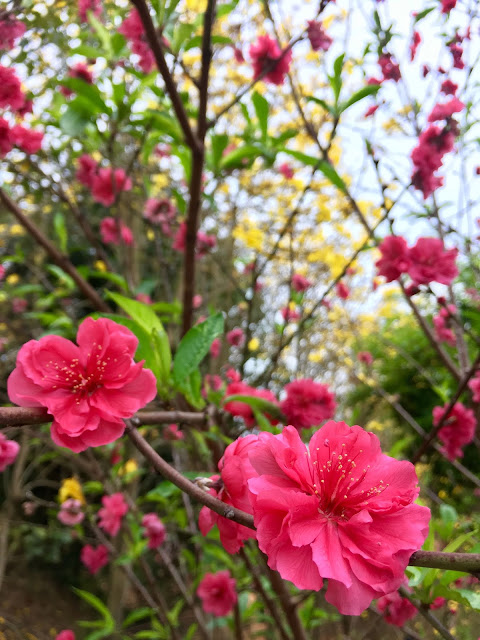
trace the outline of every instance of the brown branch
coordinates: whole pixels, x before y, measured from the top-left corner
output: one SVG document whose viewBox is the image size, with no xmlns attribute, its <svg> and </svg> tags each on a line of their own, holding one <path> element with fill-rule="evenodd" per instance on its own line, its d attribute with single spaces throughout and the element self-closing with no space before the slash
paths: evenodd
<svg viewBox="0 0 480 640">
<path fill-rule="evenodd" d="M 80 274 L 68 258 L 58 250 L 55 246 L 31 220 L 25 215 L 14 201 L 8 196 L 4 190 L 0 188 L 0 200 L 6 208 L 16 217 L 19 222 L 30 234 L 47 252 L 53 261 L 71 277 L 79 289 L 97 310 L 104 312 L 111 312 L 110 308 L 102 299 L 97 292 Z"/>
<path fill-rule="evenodd" d="M 450 413 L 460 396 L 466 388 L 469 381 L 475 373 L 480 363 L 480 351 L 474 362 L 463 378 L 458 386 L 457 390 L 444 412 L 439 422 L 428 435 L 418 450 L 414 455 L 412 459 L 413 463 L 417 462 L 430 445 L 437 435 L 439 431 L 447 421 L 450 416 Z"/>
<path fill-rule="evenodd" d="M 136 7 L 145 30 L 147 40 L 154 56 L 159 71 L 164 81 L 166 90 L 170 98 L 176 116 L 184 134 L 188 146 L 193 150 L 200 150 L 202 146 L 192 129 L 182 101 L 176 87 L 164 56 L 161 44 L 151 17 L 149 9 L 145 0 L 131 0 L 132 4 Z"/>
<path fill-rule="evenodd" d="M 399 589 L 399 593 L 405 598 L 409 600 L 417 609 L 422 616 L 428 621 L 433 628 L 437 630 L 440 635 L 446 640 L 455 640 L 455 638 L 448 630 L 429 610 L 419 601 L 412 596 L 405 587 L 401 586 Z"/>
<path fill-rule="evenodd" d="M 279 599 L 295 640 L 307 640 L 305 630 L 298 614 L 297 608 L 291 597 L 286 584 L 278 572 L 273 570 L 267 565 L 265 556 L 264 558 L 266 567 L 272 587 Z"/>
<path fill-rule="evenodd" d="M 254 530 L 253 516 L 224 503 L 211 495 L 189 480 L 170 465 L 159 455 L 135 428 L 130 420 L 126 420 L 126 432 L 134 444 L 156 471 L 195 500 L 208 507 L 218 514 Z M 480 572 L 480 554 L 448 553 L 439 552 L 417 551 L 411 555 L 409 564 L 414 565 L 456 570 L 474 573 Z M 26 411 L 31 412 L 32 420 L 31 425 L 52 420 L 45 410 L 18 408 L 0 408 L 0 424 L 2 424 L 1 417 L 4 411 L 13 409 L 24 413 L 22 418 L 25 423 Z M 43 411 L 43 419 L 39 421 L 39 411 Z M 164 412 L 168 414 L 181 412 Z M 196 417 L 200 414 L 192 414 Z"/>
<path fill-rule="evenodd" d="M 131 418 L 132 424 L 136 426 L 147 425 L 177 423 L 181 423 L 200 426 L 205 424 L 206 418 L 204 414 L 200 412 L 162 411 L 140 411 Z M 44 424 L 52 421 L 53 417 L 49 415 L 47 409 L 43 408 L 11 407 L 0 407 L 0 426 L 12 426 L 23 425 Z"/>
<path fill-rule="evenodd" d="M 239 553 L 246 565 L 252 578 L 255 589 L 261 596 L 276 625 L 276 628 L 281 636 L 282 640 L 291 640 L 286 630 L 276 604 L 275 600 L 270 597 L 263 587 L 260 574 L 256 565 L 252 563 L 247 553 L 244 549 L 240 549 Z"/>
<path fill-rule="evenodd" d="M 215 16 L 215 10 L 216 0 L 209 0 L 204 16 L 202 47 L 202 65 L 199 92 L 199 106 L 197 128 L 198 145 L 192 148 L 192 170 L 189 191 L 189 201 L 186 224 L 185 255 L 183 284 L 182 336 L 192 327 L 193 313 L 193 299 L 195 291 L 195 251 L 197 239 L 198 220 L 201 206 L 203 168 L 204 164 L 204 142 L 207 129 L 206 118 L 208 95 L 208 86 L 210 65 L 212 57 L 211 40 L 212 27 Z"/>
</svg>

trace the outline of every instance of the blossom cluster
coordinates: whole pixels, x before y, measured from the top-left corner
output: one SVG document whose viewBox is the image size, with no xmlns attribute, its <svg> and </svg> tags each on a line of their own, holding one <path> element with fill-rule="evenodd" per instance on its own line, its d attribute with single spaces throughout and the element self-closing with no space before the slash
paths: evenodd
<svg viewBox="0 0 480 640">
<path fill-rule="evenodd" d="M 404 238 L 400 236 L 387 236 L 379 246 L 381 257 L 376 263 L 378 274 L 384 276 L 388 282 L 398 279 L 403 274 L 408 274 L 412 279 L 414 286 L 423 285 L 428 285 L 433 282 L 449 285 L 458 274 L 458 270 L 455 263 L 458 253 L 457 249 L 446 249 L 441 239 L 425 237 L 418 239 L 414 246 L 409 248 Z"/>
</svg>

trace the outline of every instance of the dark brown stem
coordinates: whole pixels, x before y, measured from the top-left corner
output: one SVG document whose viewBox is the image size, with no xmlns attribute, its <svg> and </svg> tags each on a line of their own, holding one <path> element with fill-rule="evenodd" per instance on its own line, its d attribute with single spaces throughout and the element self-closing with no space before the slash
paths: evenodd
<svg viewBox="0 0 480 640">
<path fill-rule="evenodd" d="M 441 622 L 419 601 L 412 597 L 412 595 L 408 592 L 406 588 L 402 586 L 399 590 L 400 594 L 404 597 L 408 599 L 418 610 L 421 615 L 428 621 L 433 628 L 437 630 L 440 635 L 446 640 L 455 640 L 455 638 Z"/>
<path fill-rule="evenodd" d="M 148 42 L 153 54 L 159 71 L 164 81 L 166 90 L 170 98 L 176 116 L 184 134 L 188 146 L 193 150 L 200 150 L 202 145 L 195 135 L 190 125 L 187 114 L 170 72 L 163 53 L 162 47 L 152 20 L 148 6 L 145 0 L 130 0 L 136 8 L 140 16 Z"/>
<path fill-rule="evenodd" d="M 266 565 L 267 570 L 272 587 L 279 599 L 295 640 L 308 640 L 305 631 L 298 614 L 296 606 L 292 600 L 285 582 L 277 571 L 272 570 Z"/>
<path fill-rule="evenodd" d="M 240 549 L 240 554 L 247 567 L 252 578 L 255 589 L 260 595 L 275 623 L 276 627 L 282 639 L 283 640 L 291 640 L 286 630 L 280 614 L 277 607 L 277 603 L 270 597 L 263 587 L 261 580 L 260 574 L 256 565 L 252 563 L 247 553 L 244 549 Z"/>
<path fill-rule="evenodd" d="M 208 96 L 208 86 L 210 65 L 212 56 L 211 41 L 211 35 L 215 12 L 216 0 L 209 0 L 204 16 L 202 47 L 202 66 L 199 93 L 199 105 L 197 129 L 197 138 L 200 144 L 192 149 L 192 171 L 189 191 L 190 195 L 186 224 L 185 257 L 183 279 L 183 301 L 182 324 L 182 336 L 192 327 L 193 312 L 193 299 L 195 291 L 195 253 L 197 237 L 198 222 L 201 204 L 203 168 L 204 164 L 204 141 L 207 128 L 206 119 Z"/>
<path fill-rule="evenodd" d="M 132 424 L 136 426 L 147 425 L 175 423 L 180 423 L 201 426 L 206 423 L 206 418 L 204 414 L 199 412 L 165 411 L 140 411 L 131 418 Z M 12 407 L 0 407 L 0 426 L 13 426 L 31 424 L 44 424 L 52 421 L 53 417 L 49 415 L 46 409 L 42 408 Z"/>
<path fill-rule="evenodd" d="M 234 616 L 235 636 L 235 640 L 243 640 L 244 636 L 243 637 L 242 623 L 240 609 L 239 605 L 237 600 L 234 607 Z"/>
<path fill-rule="evenodd" d="M 0 200 L 3 204 L 16 218 L 19 222 L 30 234 L 47 252 L 53 261 L 61 268 L 72 278 L 79 289 L 98 311 L 107 312 L 111 311 L 110 307 L 104 302 L 97 292 L 79 273 L 67 256 L 63 255 L 55 246 L 32 221 L 30 218 L 25 215 L 14 201 L 8 196 L 4 190 L 0 188 Z"/>
</svg>

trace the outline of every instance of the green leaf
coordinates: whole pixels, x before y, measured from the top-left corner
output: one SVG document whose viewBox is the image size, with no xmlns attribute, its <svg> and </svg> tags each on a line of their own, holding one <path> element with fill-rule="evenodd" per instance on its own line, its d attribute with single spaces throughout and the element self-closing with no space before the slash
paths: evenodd
<svg viewBox="0 0 480 640">
<path fill-rule="evenodd" d="M 177 386 L 187 379 L 190 375 L 199 365 L 203 359 L 207 354 L 214 339 L 223 333 L 224 329 L 224 319 L 222 313 L 218 313 L 191 328 L 183 337 L 179 344 L 174 358 L 173 367 L 173 378 L 174 382 Z"/>
<path fill-rule="evenodd" d="M 73 137 L 78 137 L 82 135 L 86 127 L 91 120 L 86 112 L 76 109 L 74 105 L 70 104 L 66 111 L 61 115 L 59 123 L 60 129 L 66 134 Z"/>
<path fill-rule="evenodd" d="M 342 84 L 341 72 L 342 71 L 345 54 L 340 54 L 342 55 L 338 56 L 334 63 L 333 72 L 333 76 L 328 76 L 329 82 L 334 94 L 335 105 L 337 106 L 341 90 Z"/>
<path fill-rule="evenodd" d="M 65 272 L 58 266 L 50 264 L 46 266 L 48 272 L 56 277 L 62 286 L 66 287 L 70 291 L 74 291 L 76 287 L 74 280 Z"/>
<path fill-rule="evenodd" d="M 267 100 L 257 92 L 254 92 L 252 96 L 252 100 L 257 118 L 259 123 L 262 136 L 262 141 L 266 142 L 268 135 L 268 127 L 269 105 Z"/>
<path fill-rule="evenodd" d="M 107 631 L 106 635 L 113 632 L 115 627 L 115 623 L 113 618 L 108 608 L 98 597 L 91 593 L 77 588 L 73 587 L 73 591 L 81 598 L 99 612 L 103 618 L 104 624 L 104 631 Z M 105 636 L 97 636 L 100 638 Z"/>
<path fill-rule="evenodd" d="M 359 90 L 352 95 L 346 102 L 342 102 L 339 106 L 339 112 L 342 113 L 351 106 L 356 103 L 367 97 L 372 95 L 376 95 L 380 88 L 380 85 L 368 85 Z"/>
<path fill-rule="evenodd" d="M 177 22 L 175 26 L 173 37 L 171 41 L 171 47 L 173 52 L 177 53 L 183 48 L 187 47 L 192 35 L 196 28 L 196 25 L 192 23 L 192 24 Z"/>
<path fill-rule="evenodd" d="M 221 169 L 230 170 L 228 169 L 242 168 L 249 165 L 254 159 L 261 156 L 262 152 L 258 147 L 251 144 L 246 144 L 237 148 L 225 156 L 221 158 L 219 165 Z"/>
<path fill-rule="evenodd" d="M 315 167 L 319 165 L 321 161 L 319 158 L 305 154 L 302 152 L 292 150 L 285 148 L 282 151 L 295 158 L 301 162 L 305 165 Z"/>
<path fill-rule="evenodd" d="M 336 107 L 327 103 L 325 100 L 312 96 L 308 96 L 306 101 L 313 102 L 319 105 L 333 116 L 336 117 L 338 116 L 338 111 Z"/>
<path fill-rule="evenodd" d="M 69 55 L 73 55 L 75 54 L 84 56 L 88 58 L 95 59 L 99 57 L 100 53 L 98 49 L 92 46 L 83 44 L 69 51 Z"/>
<path fill-rule="evenodd" d="M 150 334 L 154 329 L 160 332 L 164 331 L 161 321 L 149 305 L 143 303 L 126 297 L 119 294 L 108 291 L 106 293 L 107 297 L 111 299 L 129 315 L 133 319 L 148 333 Z"/>
<path fill-rule="evenodd" d="M 315 157 L 304 154 L 304 153 L 285 148 L 281 150 L 287 154 L 288 154 L 297 159 L 306 165 L 315 167 L 323 173 L 328 180 L 341 191 L 346 194 L 347 188 L 343 180 L 338 174 L 333 166 L 328 162 Z"/>
<path fill-rule="evenodd" d="M 68 241 L 68 234 L 65 222 L 65 218 L 61 212 L 57 212 L 54 216 L 53 221 L 54 228 L 56 235 L 58 239 L 60 248 L 63 253 L 67 253 Z"/>
<path fill-rule="evenodd" d="M 417 13 L 415 17 L 414 22 L 417 23 L 424 18 L 437 7 L 433 6 L 428 8 L 427 8 Z"/>
<path fill-rule="evenodd" d="M 87 272 L 88 278 L 97 278 L 106 280 L 112 282 L 125 291 L 128 291 L 128 285 L 124 277 L 116 273 L 105 271 L 90 270 L 90 268 Z"/>
<path fill-rule="evenodd" d="M 455 591 L 462 597 L 463 601 L 467 604 L 473 609 L 480 612 L 480 592 L 473 592 L 469 590 L 465 589 L 459 589 Z"/>
<path fill-rule="evenodd" d="M 243 402 L 255 410 L 271 416 L 281 421 L 285 421 L 285 417 L 278 406 L 264 399 L 259 397 L 241 394 L 234 394 L 236 395 L 227 396 L 224 400 L 223 404 L 234 401 L 239 402 Z"/>
<path fill-rule="evenodd" d="M 211 156 L 211 162 L 214 169 L 218 168 L 223 153 L 228 145 L 229 140 L 229 136 L 226 134 L 217 134 L 211 136 L 211 145 L 212 149 Z"/>
<path fill-rule="evenodd" d="M 199 370 L 195 369 L 187 378 L 183 379 L 176 384 L 177 388 L 184 396 L 189 403 L 194 407 L 201 410 L 206 404 L 202 396 L 201 391 L 202 378 Z"/>
<path fill-rule="evenodd" d="M 93 29 L 99 38 L 101 42 L 104 49 L 104 53 L 107 60 L 111 58 L 112 54 L 112 49 L 110 32 L 108 30 L 100 20 L 95 16 L 93 12 L 88 12 L 88 18 L 91 25 Z"/>
<path fill-rule="evenodd" d="M 192 37 L 184 49 L 185 52 L 193 48 L 197 47 L 201 47 L 203 38 L 201 35 Z M 226 36 L 214 35 L 211 39 L 212 44 L 216 44 L 233 45 L 232 39 Z"/>
<path fill-rule="evenodd" d="M 109 115 L 111 114 L 111 110 L 104 101 L 98 88 L 95 84 L 91 84 L 80 78 L 66 78 L 61 84 L 85 99 L 96 109 L 91 112 L 97 114 L 104 113 Z"/>
</svg>

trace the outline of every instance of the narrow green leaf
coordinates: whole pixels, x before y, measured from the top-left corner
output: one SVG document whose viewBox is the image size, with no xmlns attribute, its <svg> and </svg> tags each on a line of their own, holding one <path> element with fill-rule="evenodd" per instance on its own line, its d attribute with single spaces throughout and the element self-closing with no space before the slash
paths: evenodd
<svg viewBox="0 0 480 640">
<path fill-rule="evenodd" d="M 68 241 L 68 234 L 67 230 L 64 216 L 61 212 L 57 212 L 54 216 L 53 221 L 54 228 L 56 235 L 58 239 L 60 248 L 63 253 L 67 253 Z"/>
<path fill-rule="evenodd" d="M 80 78 L 67 78 L 62 81 L 62 85 L 75 92 L 77 96 L 81 96 L 90 103 L 95 108 L 94 113 L 104 113 L 109 115 L 111 114 L 111 110 L 106 104 L 99 89 L 95 84 L 91 84 Z"/>
<path fill-rule="evenodd" d="M 338 112 L 335 106 L 333 105 L 328 104 L 325 100 L 318 98 L 314 96 L 308 96 L 306 101 L 313 102 L 319 105 L 328 112 L 334 117 L 337 117 L 338 113 Z"/>
<path fill-rule="evenodd" d="M 227 402 L 241 402 L 246 404 L 255 410 L 271 416 L 281 421 L 285 421 L 285 418 L 279 407 L 271 402 L 259 397 L 242 394 L 236 394 L 235 395 L 227 396 L 223 402 L 224 407 Z"/>
<path fill-rule="evenodd" d="M 106 293 L 107 297 L 111 299 L 129 315 L 133 319 L 148 333 L 150 334 L 154 329 L 160 332 L 164 331 L 163 326 L 158 317 L 149 305 L 143 303 L 126 297 L 119 294 L 108 291 Z"/>
<path fill-rule="evenodd" d="M 262 136 L 262 141 L 266 142 L 268 135 L 268 127 L 269 105 L 267 100 L 257 92 L 255 91 L 252 96 L 252 100 L 257 118 L 259 123 Z"/>
<path fill-rule="evenodd" d="M 353 94 L 346 102 L 342 102 L 339 106 L 339 112 L 341 113 L 357 102 L 358 102 L 367 97 L 372 95 L 376 95 L 380 88 L 380 85 L 369 85 L 362 88 Z"/>
<path fill-rule="evenodd" d="M 182 339 L 179 344 L 174 358 L 173 367 L 173 378 L 174 382 L 177 386 L 189 377 L 192 372 L 196 369 L 207 354 L 214 339 L 223 333 L 224 327 L 224 319 L 221 312 L 209 317 L 202 323 L 196 325 L 189 330 Z"/>
<path fill-rule="evenodd" d="M 261 156 L 262 154 L 261 150 L 256 146 L 250 144 L 246 144 L 240 147 L 239 147 L 221 158 L 219 165 L 221 169 L 227 169 L 241 168 L 247 165 L 256 158 Z"/>
</svg>

